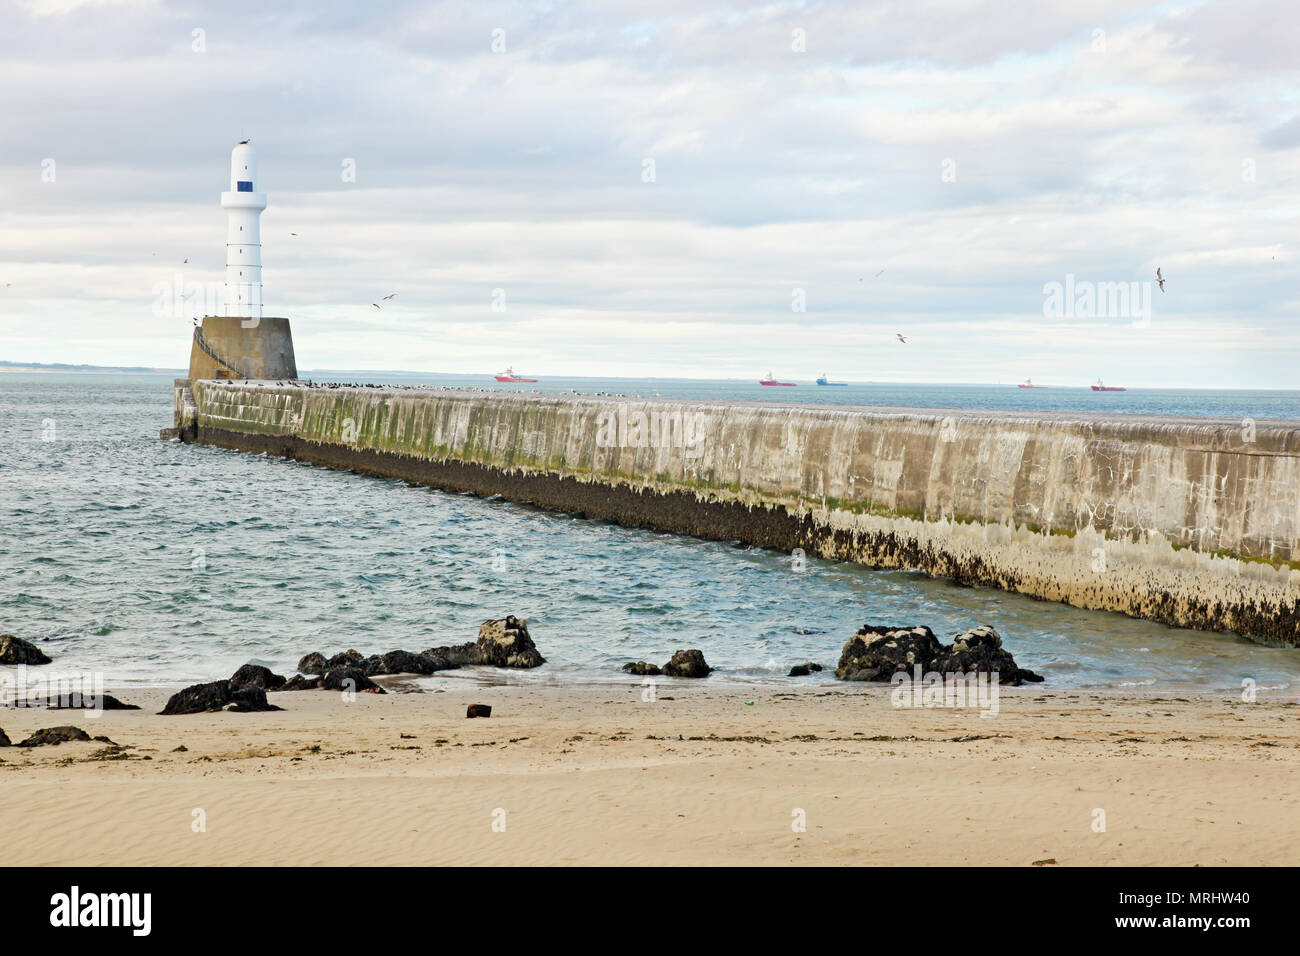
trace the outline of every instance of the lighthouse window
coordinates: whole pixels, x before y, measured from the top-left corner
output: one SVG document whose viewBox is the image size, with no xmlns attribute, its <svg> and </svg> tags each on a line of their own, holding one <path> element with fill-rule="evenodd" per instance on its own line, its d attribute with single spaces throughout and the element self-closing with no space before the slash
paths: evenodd
<svg viewBox="0 0 1300 956">
<path fill-rule="evenodd" d="M 242 192 L 253 192 L 253 185 L 251 181 L 237 181 L 237 191 Z"/>
</svg>

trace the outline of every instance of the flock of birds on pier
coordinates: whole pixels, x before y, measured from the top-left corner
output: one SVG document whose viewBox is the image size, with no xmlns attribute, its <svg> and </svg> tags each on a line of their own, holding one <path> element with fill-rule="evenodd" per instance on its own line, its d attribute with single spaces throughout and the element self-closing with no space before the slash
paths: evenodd
<svg viewBox="0 0 1300 956">
<path fill-rule="evenodd" d="M 424 384 L 398 385 L 386 383 L 338 382 L 318 382 L 308 379 L 295 379 L 291 380 L 249 380 L 241 384 L 257 387 L 301 388 L 308 389 L 355 389 L 360 388 L 391 391 L 438 391 L 500 394 L 503 389 L 469 385 L 459 386 Z M 614 393 L 605 391 L 583 392 L 576 389 L 569 389 L 567 394 L 584 397 L 621 398 L 637 397 L 622 393 Z M 540 390 L 530 389 L 531 394 L 544 394 Z M 512 390 L 520 392 L 525 390 Z"/>
</svg>

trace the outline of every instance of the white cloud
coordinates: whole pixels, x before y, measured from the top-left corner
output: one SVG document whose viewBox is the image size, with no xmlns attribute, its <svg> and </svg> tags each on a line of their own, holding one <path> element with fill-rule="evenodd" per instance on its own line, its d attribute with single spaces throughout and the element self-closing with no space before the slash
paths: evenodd
<svg viewBox="0 0 1300 956">
<path fill-rule="evenodd" d="M 770 366 L 788 376 L 979 381 L 1121 379 L 1130 383 L 1289 386 L 1299 350 L 1295 224 L 1300 205 L 1295 67 L 1280 54 L 1295 32 L 1283 4 L 1031 4 L 1009 19 L 1000 4 L 963 2 L 706 4 L 679 2 L 539 8 L 513 3 L 393 3 L 382 10 L 307 1 L 245 8 L 235 30 L 225 4 L 32 7 L 0 14 L 0 87 L 23 92 L 0 103 L 7 136 L 0 144 L 0 359 L 183 365 L 189 319 L 158 319 L 149 309 L 157 282 L 221 282 L 225 218 L 217 203 L 234 139 L 254 136 L 271 205 L 263 217 L 266 302 L 293 318 L 301 366 L 488 371 L 508 363 L 549 374 L 751 375 Z M 1044 321 L 1042 285 L 1071 273 L 1095 281 L 1149 281 L 1157 264 L 1171 280 L 1149 327 Z M 486 307 L 499 286 L 511 304 L 505 316 Z M 396 289 L 400 297 L 380 316 L 368 304 Z M 339 180 L 342 159 L 357 161 L 357 183 Z M 808 312 L 790 312 L 794 287 L 806 290 Z M 791 29 L 806 30 L 807 53 L 791 51 Z M 657 160 L 657 182 L 641 182 L 643 158 Z M 491 31 L 505 29 L 507 53 L 491 52 Z M 206 29 L 206 53 L 191 50 L 193 29 Z M 57 162 L 56 182 L 40 180 L 45 158 Z"/>
</svg>

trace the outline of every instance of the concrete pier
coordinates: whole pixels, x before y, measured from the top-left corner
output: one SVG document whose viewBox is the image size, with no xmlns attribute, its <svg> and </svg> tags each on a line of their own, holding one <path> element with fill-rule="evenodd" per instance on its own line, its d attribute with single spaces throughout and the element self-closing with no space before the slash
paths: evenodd
<svg viewBox="0 0 1300 956">
<path fill-rule="evenodd" d="M 768 403 L 702 403 L 423 388 L 359 388 L 248 381 L 178 380 L 175 431 L 183 440 L 269 454 L 540 505 L 625 524 L 886 567 L 915 569 L 970 585 L 986 585 L 1085 608 L 1109 610 L 1178 626 L 1234 631 L 1263 643 L 1300 646 L 1300 425 L 1282 422 L 1072 414 L 981 412 Z"/>
</svg>

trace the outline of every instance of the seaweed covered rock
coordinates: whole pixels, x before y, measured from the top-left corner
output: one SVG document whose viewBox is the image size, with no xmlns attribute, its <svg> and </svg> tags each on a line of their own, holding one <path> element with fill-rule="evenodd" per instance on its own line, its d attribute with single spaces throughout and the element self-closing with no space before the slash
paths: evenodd
<svg viewBox="0 0 1300 956">
<path fill-rule="evenodd" d="M 837 679 L 857 681 L 889 681 L 897 670 L 912 672 L 918 664 L 923 671 L 933 670 L 931 666 L 944 648 L 928 627 L 894 628 L 884 626 L 864 625 L 842 648 L 840 660 L 835 672 Z"/>
<path fill-rule="evenodd" d="M 51 663 L 51 659 L 32 643 L 10 634 L 2 634 L 0 638 L 0 664 L 19 665 L 42 665 Z"/>
<path fill-rule="evenodd" d="M 361 692 L 382 694 L 386 692 L 358 667 L 341 666 L 328 669 L 321 677 L 320 688 L 328 690 L 349 690 Z"/>
<path fill-rule="evenodd" d="M 677 677 L 694 678 L 700 678 L 707 677 L 712 669 L 707 663 L 701 651 L 697 649 L 677 650 L 668 662 L 663 666 L 662 671 L 665 675 Z"/>
<path fill-rule="evenodd" d="M 624 663 L 622 667 L 623 671 L 639 676 L 651 676 L 661 674 L 661 670 L 658 666 L 642 661 Z"/>
<path fill-rule="evenodd" d="M 11 746 L 11 741 L 5 733 L 1 727 L 0 730 L 0 747 L 6 747 Z"/>
<path fill-rule="evenodd" d="M 505 619 L 484 621 L 481 625 L 477 642 L 483 664 L 499 667 L 533 668 L 545 663 L 528 632 L 525 621 L 508 615 Z"/>
<path fill-rule="evenodd" d="M 324 672 L 327 668 L 327 660 L 324 655 L 318 652 L 311 652 L 301 658 L 297 665 L 297 669 L 301 674 L 310 675 L 318 675 Z"/>
<path fill-rule="evenodd" d="M 168 701 L 161 715 L 184 715 L 227 710 L 234 712 L 252 712 L 281 710 L 277 706 L 269 704 L 263 688 L 252 685 L 236 685 L 227 679 L 190 686 L 176 693 Z"/>
<path fill-rule="evenodd" d="M 320 652 L 312 652 L 299 660 L 297 670 L 304 675 L 322 676 L 328 671 L 340 668 L 355 668 L 369 677 L 384 675 L 405 674 L 429 675 L 438 671 L 457 668 L 461 663 L 452 659 L 444 652 L 455 649 L 442 648 L 433 648 L 420 653 L 398 649 L 385 653 L 362 657 L 356 650 L 348 650 L 328 659 Z M 473 651 L 472 655 L 477 662 L 477 644 L 464 645 Z M 297 687 L 288 689 L 304 689 Z"/>
<path fill-rule="evenodd" d="M 47 745 L 57 745 L 64 742 L 75 741 L 88 741 L 92 738 L 84 731 L 76 727 L 67 725 L 50 728 L 46 728 L 38 730 L 18 744 L 19 747 L 33 747 Z"/>
<path fill-rule="evenodd" d="M 280 675 L 274 674 L 270 669 L 260 665 L 246 664 L 237 669 L 229 680 L 232 686 L 248 685 L 262 688 L 264 690 L 274 690 L 284 685 L 286 678 Z"/>
<path fill-rule="evenodd" d="M 421 652 L 420 656 L 433 660 L 445 661 L 453 667 L 482 664 L 484 660 L 477 642 L 469 642 L 461 645 L 444 646 L 429 648 Z"/>
<path fill-rule="evenodd" d="M 514 668 L 533 668 L 545 663 L 545 659 L 538 651 L 527 630 L 526 622 L 511 615 L 501 619 L 489 620 L 482 623 L 476 643 L 430 648 L 420 655 L 427 658 L 447 661 L 453 665 L 483 665 Z"/>
<path fill-rule="evenodd" d="M 838 678 L 846 680 L 890 681 L 899 670 L 913 676 L 919 667 L 921 673 L 955 674 L 960 673 L 998 674 L 998 683 L 1016 687 L 1025 682 L 1041 682 L 1043 678 L 1031 671 L 1018 667 L 1011 654 L 1002 647 L 1001 637 L 992 626 L 982 625 L 955 636 L 952 646 L 941 644 L 927 627 L 897 628 L 865 625 L 844 645 L 836 674 Z"/>
<path fill-rule="evenodd" d="M 1026 682 L 1040 682 L 1044 679 L 1036 673 L 1017 666 L 1012 655 L 1003 648 L 1000 635 L 990 625 L 982 625 L 955 636 L 952 647 L 945 648 L 934 663 L 932 669 L 941 673 L 963 673 L 998 674 L 998 683 L 1005 686 L 1019 686 Z"/>
<path fill-rule="evenodd" d="M 427 675 L 442 670 L 453 669 L 459 666 L 444 657 L 433 654 L 412 652 L 404 650 L 394 650 L 382 655 L 373 655 L 361 661 L 357 666 L 369 676 L 382 675 L 407 674 Z"/>
<path fill-rule="evenodd" d="M 329 669 L 359 665 L 362 661 L 363 657 L 359 652 L 354 649 L 350 649 L 339 653 L 328 659 L 322 672 Z"/>
<path fill-rule="evenodd" d="M 387 692 L 372 680 L 361 668 L 353 666 L 343 666 L 327 669 L 323 675 L 296 675 L 278 689 L 282 691 L 325 690 L 350 691 L 383 694 Z"/>
</svg>

